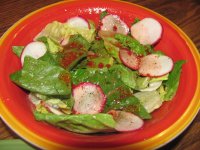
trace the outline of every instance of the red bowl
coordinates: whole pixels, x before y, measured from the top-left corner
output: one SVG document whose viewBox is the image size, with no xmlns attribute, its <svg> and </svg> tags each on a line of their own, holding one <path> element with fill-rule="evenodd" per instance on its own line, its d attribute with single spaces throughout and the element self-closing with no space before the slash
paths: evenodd
<svg viewBox="0 0 200 150">
<path fill-rule="evenodd" d="M 39 147 L 47 149 L 56 149 L 103 148 L 115 149 L 126 148 L 128 149 L 133 148 L 141 149 L 146 148 L 155 148 L 165 144 L 181 133 L 191 122 L 199 110 L 200 104 L 200 92 L 200 66 L 200 60 L 198 52 L 191 40 L 177 26 L 167 19 L 160 15 L 148 9 L 131 3 L 116 1 L 98 1 L 86 0 L 84 1 L 65 1 L 50 5 L 32 13 L 19 21 L 6 32 L 1 39 L 0 44 L 0 71 L 1 75 L 0 82 L 0 113 L 2 118 L 16 133 L 29 142 Z M 9 75 L 19 69 L 20 69 L 20 61 L 12 52 L 11 47 L 17 45 L 25 45 L 33 40 L 34 36 L 38 34 L 45 25 L 55 20 L 65 22 L 70 17 L 79 15 L 92 20 L 97 24 L 99 20 L 99 13 L 106 8 L 111 14 L 117 14 L 130 26 L 136 16 L 139 18 L 152 17 L 156 19 L 162 24 L 164 31 L 161 39 L 155 48 L 163 51 L 175 61 L 180 60 L 187 60 L 187 63 L 183 67 L 178 92 L 172 101 L 164 103 L 161 108 L 152 113 L 153 119 L 146 121 L 142 129 L 131 132 L 124 133 L 83 135 L 70 132 L 55 127 L 48 124 L 36 121 L 33 115 L 28 101 L 26 92 L 11 82 Z"/>
</svg>

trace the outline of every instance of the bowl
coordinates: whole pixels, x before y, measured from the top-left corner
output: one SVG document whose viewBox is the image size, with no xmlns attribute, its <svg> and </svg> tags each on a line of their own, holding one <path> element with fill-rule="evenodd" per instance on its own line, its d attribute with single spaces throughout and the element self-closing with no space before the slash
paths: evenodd
<svg viewBox="0 0 200 150">
<path fill-rule="evenodd" d="M 43 149 L 92 149 L 96 148 L 107 149 L 152 149 L 160 147 L 170 141 L 183 132 L 192 121 L 198 112 L 200 105 L 200 66 L 199 68 L 200 62 L 199 53 L 194 45 L 184 32 L 173 23 L 164 17 L 146 8 L 130 3 L 119 1 L 98 1 L 86 0 L 84 1 L 64 1 L 47 6 L 32 13 L 23 18 L 16 23 L 1 37 L 0 44 L 0 71 L 1 75 L 0 82 L 0 113 L 1 117 L 8 126 L 20 136 L 31 144 Z M 145 122 L 144 126 L 138 130 L 130 132 L 109 134 L 98 134 L 86 135 L 73 133 L 50 125 L 45 123 L 36 121 L 31 110 L 29 102 L 27 99 L 27 92 L 23 90 L 11 82 L 9 75 L 17 70 L 21 69 L 20 61 L 12 52 L 11 47 L 17 45 L 25 45 L 33 40 L 33 39 L 45 26 L 47 24 L 55 20 L 65 22 L 70 17 L 80 15 L 84 17 L 95 21 L 97 26 L 99 19 L 99 13 L 106 9 L 112 14 L 117 14 L 130 26 L 134 18 L 137 17 L 141 19 L 147 17 L 151 17 L 156 19 L 162 24 L 164 31 L 161 40 L 155 47 L 156 49 L 160 49 L 175 61 L 183 59 L 187 61 L 183 68 L 181 76 L 180 83 L 177 93 L 173 100 L 165 103 L 161 108 L 152 113 L 153 118 Z"/>
</svg>

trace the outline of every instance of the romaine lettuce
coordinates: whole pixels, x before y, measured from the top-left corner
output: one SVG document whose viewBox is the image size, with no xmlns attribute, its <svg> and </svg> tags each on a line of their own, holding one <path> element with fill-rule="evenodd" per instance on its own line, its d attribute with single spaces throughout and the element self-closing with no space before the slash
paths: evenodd
<svg viewBox="0 0 200 150">
<path fill-rule="evenodd" d="M 180 75 L 182 70 L 182 65 L 187 61 L 183 60 L 179 60 L 181 61 L 177 61 L 174 65 L 174 66 L 173 70 L 169 73 L 168 80 L 164 83 L 166 94 L 164 96 L 164 100 L 171 100 L 175 95 L 178 88 L 179 83 L 180 79 Z"/>
<path fill-rule="evenodd" d="M 54 21 L 54 22 L 47 24 L 45 28 L 43 29 L 39 35 L 39 37 L 41 36 L 45 36 L 49 37 L 54 40 L 58 42 L 60 42 L 64 39 L 69 39 L 70 36 L 76 34 L 81 34 L 85 39 L 86 37 L 87 41 L 92 42 L 94 40 L 95 34 L 95 29 L 91 29 L 77 28 L 72 27 L 64 23 L 58 22 L 59 21 Z"/>
<path fill-rule="evenodd" d="M 50 53 L 54 54 L 63 50 L 63 47 L 62 47 L 55 41 L 50 38 L 43 36 L 41 38 L 40 36 L 37 40 L 37 41 L 41 41 L 42 42 L 46 45 L 47 49 Z"/>
<path fill-rule="evenodd" d="M 116 124 L 112 116 L 108 114 L 98 113 L 100 114 L 87 114 L 69 115 L 63 115 L 45 114 L 35 112 L 34 114 L 36 119 L 39 121 L 44 121 L 54 125 L 68 130 L 71 131 L 79 133 L 88 133 L 107 132 L 114 131 L 115 124 Z"/>
<path fill-rule="evenodd" d="M 24 46 L 13 46 L 12 49 L 13 53 L 17 56 L 20 57 L 22 52 L 24 48 Z"/>
<path fill-rule="evenodd" d="M 37 60 L 31 57 L 27 56 L 25 59 L 23 69 L 14 73 L 10 75 L 11 80 L 14 82 L 18 85 L 32 92 L 35 92 L 40 93 L 46 95 L 57 95 L 66 96 L 70 94 L 71 92 L 71 84 L 72 83 L 61 80 L 61 75 L 65 75 L 69 76 L 69 72 L 58 66 L 53 65 L 41 60 Z"/>
</svg>

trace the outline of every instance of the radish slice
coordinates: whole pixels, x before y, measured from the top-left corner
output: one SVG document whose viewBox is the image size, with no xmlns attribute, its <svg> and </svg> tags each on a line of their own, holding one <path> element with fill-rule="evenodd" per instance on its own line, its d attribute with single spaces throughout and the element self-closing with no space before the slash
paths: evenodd
<svg viewBox="0 0 200 150">
<path fill-rule="evenodd" d="M 111 32 L 118 33 L 122 34 L 127 35 L 129 31 L 129 28 L 125 22 L 121 20 L 119 16 L 115 15 L 109 15 L 105 16 L 102 20 L 100 30 L 103 31 L 107 31 Z"/>
<path fill-rule="evenodd" d="M 70 37 L 71 36 L 67 37 L 62 40 L 61 40 L 60 44 L 63 46 L 65 46 L 69 43 L 69 39 Z"/>
<path fill-rule="evenodd" d="M 76 114 L 95 114 L 101 112 L 103 109 L 106 101 L 106 97 L 103 92 L 100 86 L 87 82 L 83 82 L 85 83 L 81 83 L 74 88 L 73 89 L 73 96 L 75 101 L 74 106 L 73 108 Z"/>
<path fill-rule="evenodd" d="M 142 119 L 135 115 L 131 113 L 122 111 L 118 111 L 112 110 L 112 111 L 108 113 L 114 116 L 113 117 L 116 122 L 115 129 L 118 131 L 124 132 L 129 131 L 133 131 L 138 129 L 142 127 L 144 123 L 144 121 Z"/>
<path fill-rule="evenodd" d="M 167 56 L 162 55 L 160 56 L 156 54 L 151 54 L 146 56 L 145 56 L 142 58 L 141 59 L 139 70 L 138 70 L 141 75 L 144 76 L 157 77 L 162 76 L 168 73 L 172 70 L 173 66 L 173 62 L 171 58 Z"/>
<path fill-rule="evenodd" d="M 41 57 L 45 54 L 47 50 L 45 44 L 41 42 L 32 42 L 28 44 L 24 49 L 21 55 L 21 62 L 22 66 L 24 62 L 24 57 L 26 56 L 30 56 L 36 59 L 40 58 Z"/>
<path fill-rule="evenodd" d="M 150 45 L 154 44 L 161 38 L 162 32 L 162 27 L 160 23 L 156 20 L 152 18 L 144 18 L 144 19 L 133 25 L 132 24 L 131 31 L 131 35 L 142 44 L 145 45 L 150 44 Z"/>
<path fill-rule="evenodd" d="M 120 49 L 119 53 L 119 57 L 123 64 L 128 67 L 132 69 L 137 70 L 139 69 L 140 59 L 140 57 L 139 57 L 131 51 L 126 49 Z"/>
<path fill-rule="evenodd" d="M 75 17 L 69 18 L 66 23 L 67 24 L 70 26 L 77 28 L 84 28 L 89 29 L 89 24 L 87 20 L 79 16 L 77 16 Z"/>
<path fill-rule="evenodd" d="M 139 89 L 139 91 L 153 91 L 157 89 L 161 86 L 162 82 L 163 81 L 155 81 L 157 82 L 153 82 L 149 83 L 148 87 L 143 89 Z"/>
</svg>

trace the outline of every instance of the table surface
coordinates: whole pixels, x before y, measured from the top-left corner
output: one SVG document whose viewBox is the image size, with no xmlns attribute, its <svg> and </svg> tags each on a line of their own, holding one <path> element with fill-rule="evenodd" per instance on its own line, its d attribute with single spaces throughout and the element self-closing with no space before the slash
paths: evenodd
<svg viewBox="0 0 200 150">
<path fill-rule="evenodd" d="M 144 6 L 153 10 L 168 18 L 176 24 L 189 36 L 196 46 L 199 51 L 200 49 L 200 0 L 127 0 L 130 2 L 138 4 Z M 1 0 L 0 7 L 0 36 L 2 36 L 5 31 L 10 27 L 17 21 L 29 13 L 42 7 L 59 1 L 60 0 Z M 196 150 L 200 148 L 200 111 L 194 120 L 188 128 L 179 136 L 174 140 L 162 148 L 160 149 L 166 149 L 181 150 L 185 149 L 190 150 Z M 0 140 L 7 139 L 19 139 L 19 137 L 5 125 L 0 118 Z"/>
</svg>

